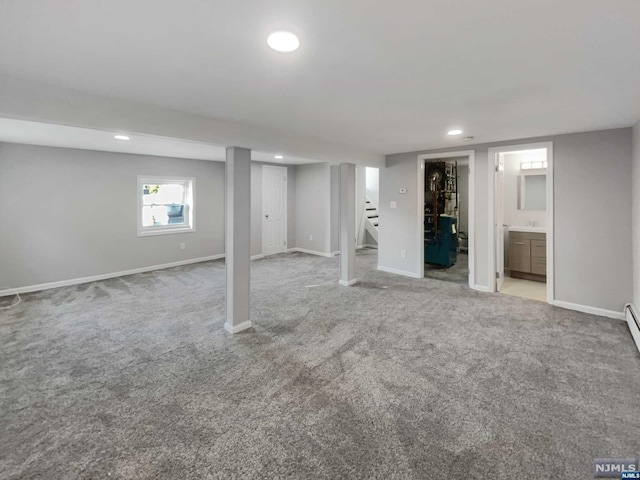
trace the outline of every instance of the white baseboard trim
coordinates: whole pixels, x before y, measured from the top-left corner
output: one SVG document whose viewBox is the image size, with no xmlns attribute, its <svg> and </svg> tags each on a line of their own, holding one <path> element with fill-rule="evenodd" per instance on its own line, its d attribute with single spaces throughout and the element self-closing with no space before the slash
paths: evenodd
<svg viewBox="0 0 640 480">
<path fill-rule="evenodd" d="M 331 253 L 315 251 L 296 247 L 287 250 L 287 252 L 296 252 L 305 253 L 318 256 L 327 257 L 333 257 L 339 252 L 331 252 Z"/>
<path fill-rule="evenodd" d="M 374 249 L 378 249 L 378 247 L 377 245 L 369 244 L 363 244 L 356 247 L 358 249 L 370 248 Z"/>
<path fill-rule="evenodd" d="M 353 279 L 348 281 L 343 280 L 339 280 L 339 285 L 344 286 L 351 286 L 357 283 L 358 279 L 356 278 Z"/>
<path fill-rule="evenodd" d="M 633 338 L 638 349 L 640 352 L 640 316 L 638 316 L 638 309 L 632 304 L 627 304 L 625 307 L 625 316 L 630 330 Z"/>
<path fill-rule="evenodd" d="M 233 326 L 228 323 L 224 323 L 224 329 L 230 333 L 235 334 L 248 329 L 252 327 L 252 322 L 250 321 L 246 321 L 234 326 Z"/>
<path fill-rule="evenodd" d="M 20 294 L 33 292 L 87 283 L 136 274 L 196 263 L 204 262 L 224 258 L 225 254 L 219 254 L 210 256 L 197 258 L 133 269 L 91 276 L 58 281 L 28 286 L 0 290 L 0 296 Z"/>
<path fill-rule="evenodd" d="M 568 309 L 581 312 L 605 317 L 623 320 L 626 318 L 624 312 L 618 312 L 610 310 L 568 302 L 558 300 L 554 300 L 551 304 L 557 307 Z"/>
<path fill-rule="evenodd" d="M 379 265 L 378 264 L 377 269 L 377 270 L 385 272 L 390 273 L 396 274 L 413 278 L 420 278 L 420 277 L 417 273 L 413 272 L 405 271 L 397 269 L 386 267 Z"/>
<path fill-rule="evenodd" d="M 264 255 L 262 254 L 259 254 L 251 256 L 251 261 L 256 260 L 264 258 Z"/>
<path fill-rule="evenodd" d="M 480 285 L 474 285 L 471 287 L 474 291 L 475 290 L 486 293 L 491 293 L 491 291 L 489 287 Z"/>
</svg>

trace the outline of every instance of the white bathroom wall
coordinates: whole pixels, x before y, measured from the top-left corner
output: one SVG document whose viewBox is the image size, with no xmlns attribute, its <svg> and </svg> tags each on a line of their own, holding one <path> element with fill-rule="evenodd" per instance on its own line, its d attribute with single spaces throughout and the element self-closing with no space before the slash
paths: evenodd
<svg viewBox="0 0 640 480">
<path fill-rule="evenodd" d="M 512 226 L 524 226 L 529 224 L 528 221 L 535 221 L 539 227 L 546 227 L 546 210 L 537 211 L 533 210 L 522 210 L 518 209 L 517 189 L 518 179 L 522 172 L 519 165 L 524 162 L 539 161 L 546 161 L 546 150 L 539 150 L 537 151 L 508 153 L 504 155 L 505 165 L 504 216 L 505 224 Z"/>
</svg>

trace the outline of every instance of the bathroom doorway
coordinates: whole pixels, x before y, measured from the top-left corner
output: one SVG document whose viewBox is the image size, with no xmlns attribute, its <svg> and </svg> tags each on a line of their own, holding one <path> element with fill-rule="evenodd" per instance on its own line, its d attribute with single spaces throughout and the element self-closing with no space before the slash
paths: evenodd
<svg viewBox="0 0 640 480">
<path fill-rule="evenodd" d="M 553 303 L 553 159 L 551 142 L 489 149 L 489 193 L 489 223 L 490 227 L 489 260 L 491 278 L 489 282 L 491 291 Z"/>
</svg>

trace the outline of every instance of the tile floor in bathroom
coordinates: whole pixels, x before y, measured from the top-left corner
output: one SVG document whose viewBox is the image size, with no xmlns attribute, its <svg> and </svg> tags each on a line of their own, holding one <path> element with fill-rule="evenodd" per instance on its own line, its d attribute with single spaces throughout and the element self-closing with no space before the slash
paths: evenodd
<svg viewBox="0 0 640 480">
<path fill-rule="evenodd" d="M 547 302 L 546 283 L 527 280 L 505 276 L 504 282 L 500 293 Z"/>
</svg>

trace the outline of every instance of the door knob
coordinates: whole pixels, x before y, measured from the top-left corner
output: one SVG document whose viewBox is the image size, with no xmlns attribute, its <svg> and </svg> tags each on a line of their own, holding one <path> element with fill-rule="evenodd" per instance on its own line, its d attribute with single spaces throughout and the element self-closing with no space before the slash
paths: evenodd
<svg viewBox="0 0 640 480">
<path fill-rule="evenodd" d="M 268 220 L 269 216 L 268 213 L 267 215 L 266 213 L 265 218 L 267 218 Z"/>
</svg>

